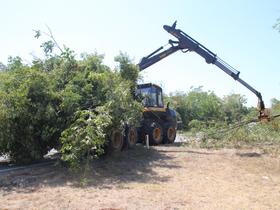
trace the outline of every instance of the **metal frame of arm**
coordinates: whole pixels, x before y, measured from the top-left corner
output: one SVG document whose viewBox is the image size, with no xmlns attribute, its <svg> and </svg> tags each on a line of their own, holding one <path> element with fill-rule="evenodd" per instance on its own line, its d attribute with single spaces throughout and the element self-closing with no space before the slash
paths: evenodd
<svg viewBox="0 0 280 210">
<path fill-rule="evenodd" d="M 258 106 L 260 114 L 259 119 L 265 118 L 269 117 L 264 113 L 265 107 L 262 97 L 261 93 L 254 89 L 254 88 L 239 77 L 240 72 L 231 66 L 221 59 L 214 53 L 201 44 L 191 37 L 179 29 L 176 29 L 176 22 L 171 26 L 164 25 L 163 28 L 169 33 L 176 37 L 179 40 L 177 41 L 168 40 L 171 47 L 164 51 L 160 52 L 164 47 L 161 47 L 146 57 L 142 58 L 138 65 L 141 71 L 171 54 L 181 49 L 184 52 L 193 51 L 203 57 L 208 64 L 213 64 L 217 66 L 227 74 L 240 83 L 252 92 L 258 97 L 259 101 Z"/>
<path fill-rule="evenodd" d="M 142 58 L 139 64 L 138 64 L 140 71 L 141 71 L 156 63 L 166 57 L 179 50 L 179 45 L 175 46 L 173 44 L 175 43 L 171 42 L 170 41 L 171 47 L 166 50 L 163 51 L 159 53 L 158 52 L 165 48 L 163 46 L 159 48 L 147 56 Z M 159 54 L 156 54 L 157 53 Z"/>
</svg>

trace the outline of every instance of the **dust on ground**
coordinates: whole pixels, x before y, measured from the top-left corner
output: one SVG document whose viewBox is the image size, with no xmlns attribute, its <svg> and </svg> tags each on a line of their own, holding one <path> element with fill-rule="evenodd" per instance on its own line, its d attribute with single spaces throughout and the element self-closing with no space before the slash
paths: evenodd
<svg viewBox="0 0 280 210">
<path fill-rule="evenodd" d="M 32 168 L 0 174 L 0 209 L 116 209 L 221 209 L 280 209 L 280 162 L 278 158 L 268 156 L 256 150 L 238 150 L 230 149 L 214 150 L 194 149 L 177 144 L 152 147 L 149 150 L 142 146 L 103 158 L 92 163 L 92 169 L 76 174 L 60 166 L 50 166 L 38 168 Z"/>
</svg>

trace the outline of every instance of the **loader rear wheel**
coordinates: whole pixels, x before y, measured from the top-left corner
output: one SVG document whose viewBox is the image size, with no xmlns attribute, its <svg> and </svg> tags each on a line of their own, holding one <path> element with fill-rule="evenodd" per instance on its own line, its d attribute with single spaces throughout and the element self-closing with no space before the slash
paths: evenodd
<svg viewBox="0 0 280 210">
<path fill-rule="evenodd" d="M 157 123 L 153 123 L 153 124 L 150 129 L 149 135 L 150 141 L 150 143 L 154 145 L 158 145 L 162 143 L 163 139 L 163 130 L 161 126 Z"/>
<path fill-rule="evenodd" d="M 174 143 L 176 136 L 176 130 L 174 126 L 167 126 L 166 131 L 165 129 L 165 134 L 164 136 L 166 143 Z"/>
<path fill-rule="evenodd" d="M 123 147 L 124 143 L 124 140 L 122 132 L 118 130 L 114 130 L 111 135 L 110 142 L 110 148 L 114 151 L 121 151 Z"/>
<path fill-rule="evenodd" d="M 137 129 L 134 127 L 129 127 L 127 132 L 126 137 L 127 147 L 129 148 L 133 148 L 136 144 L 138 140 L 138 136 Z"/>
</svg>

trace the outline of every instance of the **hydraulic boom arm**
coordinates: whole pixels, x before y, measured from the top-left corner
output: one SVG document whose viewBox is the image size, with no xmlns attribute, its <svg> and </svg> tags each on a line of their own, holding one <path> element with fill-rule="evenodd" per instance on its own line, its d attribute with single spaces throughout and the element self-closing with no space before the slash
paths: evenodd
<svg viewBox="0 0 280 210">
<path fill-rule="evenodd" d="M 214 64 L 222 70 L 227 74 L 240 83 L 252 92 L 258 97 L 258 106 L 260 114 L 259 117 L 261 119 L 269 117 L 265 113 L 265 106 L 262 97 L 261 93 L 254 89 L 254 88 L 239 77 L 240 72 L 235 69 L 217 56 L 216 54 L 212 52 L 204 46 L 194 39 L 179 29 L 176 29 L 176 22 L 171 26 L 164 25 L 163 28 L 169 33 L 176 37 L 179 40 L 177 41 L 168 40 L 171 47 L 164 51 L 160 52 L 164 47 L 161 47 L 146 57 L 142 58 L 138 65 L 141 71 L 164 58 L 177 51 L 182 49 L 182 52 L 186 52 L 193 51 L 203 57 L 208 64 Z"/>
</svg>

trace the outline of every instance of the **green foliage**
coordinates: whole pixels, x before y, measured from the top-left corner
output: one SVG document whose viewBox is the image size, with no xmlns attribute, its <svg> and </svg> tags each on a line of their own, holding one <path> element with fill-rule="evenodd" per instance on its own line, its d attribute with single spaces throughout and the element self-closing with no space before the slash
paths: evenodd
<svg viewBox="0 0 280 210">
<path fill-rule="evenodd" d="M 241 121 L 245 115 L 249 112 L 247 107 L 245 107 L 246 101 L 246 99 L 242 96 L 238 94 L 230 94 L 232 95 L 228 95 L 223 98 L 223 114 L 224 112 L 226 122 L 231 123 L 238 121 Z"/>
<path fill-rule="evenodd" d="M 40 159 L 50 148 L 55 147 L 61 151 L 62 160 L 68 162 L 70 166 L 76 167 L 85 160 L 99 157 L 103 153 L 108 140 L 108 136 L 113 129 L 123 129 L 126 124 L 137 125 L 142 115 L 142 105 L 134 100 L 131 90 L 138 77 L 138 69 L 122 53 L 119 57 L 120 66 L 117 72 L 111 71 L 109 67 L 103 64 L 103 55 L 93 54 L 83 54 L 80 61 L 75 59 L 74 52 L 65 47 L 63 52 L 59 55 L 53 54 L 51 48 L 45 60 L 34 60 L 32 66 L 25 66 L 19 57 L 10 57 L 7 66 L 7 71 L 0 72 L 0 154 L 9 154 L 16 162 L 27 162 L 31 160 Z M 129 72 L 130 70 L 134 71 L 132 79 L 125 77 L 123 72 Z"/>
<path fill-rule="evenodd" d="M 115 61 L 119 63 L 118 69 L 122 78 L 126 80 L 131 82 L 130 87 L 131 85 L 131 89 L 133 92 L 136 88 L 136 83 L 139 78 L 139 69 L 136 65 L 132 64 L 132 62 L 129 58 L 127 54 L 121 53 L 119 53 L 121 54 L 115 57 Z"/>
<path fill-rule="evenodd" d="M 26 67 L 26 68 L 17 70 L 4 72 L 0 74 L 0 104 L 1 108 L 0 115 L 0 154 L 9 153 L 12 158 L 20 162 L 26 162 L 31 160 L 38 159 L 47 152 L 47 148 L 56 145 L 55 139 L 57 139 L 59 135 L 56 125 L 57 121 L 56 120 L 56 97 L 49 84 L 49 79 L 46 74 L 35 69 Z"/>
<path fill-rule="evenodd" d="M 218 120 L 222 118 L 222 101 L 212 92 L 208 92 L 202 91 L 201 87 L 197 88 L 194 88 L 189 92 L 187 94 L 183 93 L 178 93 L 178 92 L 171 96 L 171 100 L 173 105 L 175 109 L 180 115 L 182 119 L 183 127 L 185 128 L 189 128 L 193 125 L 198 125 L 197 121 L 201 121 L 200 125 L 205 124 L 206 126 L 214 120 Z M 191 121 L 196 120 L 193 122 Z"/>
<path fill-rule="evenodd" d="M 97 113 L 87 110 L 76 112 L 76 117 L 75 121 L 71 125 L 71 126 L 62 132 L 61 139 L 62 146 L 61 150 L 62 156 L 62 160 L 70 164 L 71 168 L 78 168 L 81 162 L 89 160 L 93 158 L 97 158 L 104 153 L 104 146 L 106 142 L 106 129 L 111 123 L 111 116 L 107 113 L 103 112 Z"/>
<path fill-rule="evenodd" d="M 63 132 L 61 140 L 62 144 L 61 153 L 62 151 L 62 159 L 68 162 L 73 166 L 76 166 L 85 159 L 99 157 L 104 151 L 104 145 L 108 143 L 108 136 L 113 129 L 123 129 L 125 124 L 130 124 L 137 125 L 141 117 L 142 105 L 133 99 L 133 96 L 130 91 L 131 81 L 123 78 L 120 73 L 114 73 L 101 63 L 103 56 L 83 54 L 84 60 L 79 62 L 79 70 L 65 86 L 61 94 L 62 100 L 60 107 L 66 116 L 76 116 L 74 122 L 67 120 L 71 123 L 67 129 Z"/>
<path fill-rule="evenodd" d="M 79 65 L 86 71 L 102 72 L 106 71 L 110 71 L 109 67 L 108 67 L 102 63 L 103 59 L 104 59 L 104 55 L 102 55 L 95 53 L 94 54 L 82 53 L 81 56 L 82 60 L 80 62 L 79 60 Z"/>
<path fill-rule="evenodd" d="M 193 120 L 192 119 L 188 125 L 191 129 L 193 133 L 194 132 L 197 132 L 202 130 L 206 128 L 207 126 L 204 122 L 196 119 Z"/>
<path fill-rule="evenodd" d="M 46 55 L 48 55 L 52 53 L 55 46 L 54 42 L 52 41 L 49 41 L 42 43 L 41 47 L 42 47 L 44 52 L 45 52 Z"/>
<path fill-rule="evenodd" d="M 35 33 L 34 38 L 38 39 L 41 35 L 42 34 L 40 30 L 34 30 Z"/>
<path fill-rule="evenodd" d="M 231 94 L 223 97 L 222 99 L 220 98 L 212 92 L 208 91 L 207 92 L 202 90 L 202 86 L 197 88 L 193 88 L 187 93 L 177 92 L 171 95 L 167 100 L 172 102 L 171 103 L 179 114 L 182 120 L 183 128 L 186 129 L 192 129 L 192 131 L 198 131 L 203 129 L 207 129 L 211 127 L 224 126 L 236 123 L 244 120 L 245 119 L 251 119 L 257 116 L 258 114 L 255 108 L 247 108 L 245 105 L 247 100 L 242 96 L 238 94 Z"/>
<path fill-rule="evenodd" d="M 22 64 L 22 60 L 21 58 L 17 56 L 15 57 L 9 56 L 8 59 L 8 64 L 6 70 L 16 70 L 23 69 L 24 67 L 23 62 Z"/>
</svg>

